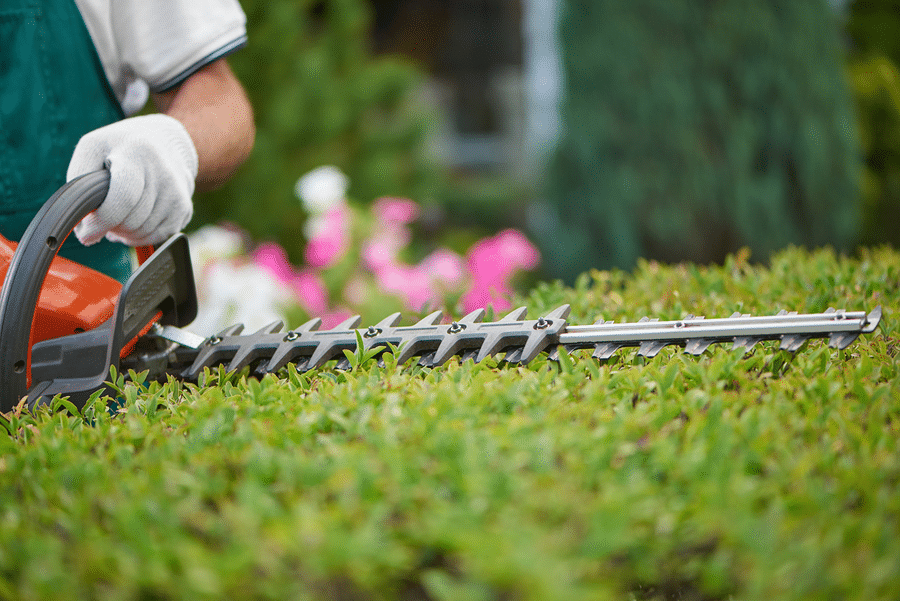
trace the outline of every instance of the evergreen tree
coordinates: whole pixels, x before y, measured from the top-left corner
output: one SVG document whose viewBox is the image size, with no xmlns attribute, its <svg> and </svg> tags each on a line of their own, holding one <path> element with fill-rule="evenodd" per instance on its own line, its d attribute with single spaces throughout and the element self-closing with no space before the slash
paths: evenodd
<svg viewBox="0 0 900 601">
<path fill-rule="evenodd" d="M 900 4 L 898 0 L 859 0 L 851 3 L 847 28 L 852 43 L 853 55 L 850 66 L 859 110 L 860 135 L 865 156 L 865 173 L 863 191 L 864 208 L 862 232 L 862 243 L 869 245 L 887 242 L 900 247 L 900 68 Z"/>
<path fill-rule="evenodd" d="M 853 125 L 853 108 L 843 72 L 836 18 L 824 0 L 733 0 L 672 2 L 668 0 L 563 0 L 561 31 L 565 85 L 562 116 L 565 127 L 550 169 L 548 198 L 555 215 L 539 233 L 551 272 L 569 280 L 588 267 L 632 267 L 639 256 L 667 260 L 720 261 L 726 253 L 748 245 L 758 260 L 788 244 L 849 246 L 858 230 L 858 154 Z"/>
</svg>

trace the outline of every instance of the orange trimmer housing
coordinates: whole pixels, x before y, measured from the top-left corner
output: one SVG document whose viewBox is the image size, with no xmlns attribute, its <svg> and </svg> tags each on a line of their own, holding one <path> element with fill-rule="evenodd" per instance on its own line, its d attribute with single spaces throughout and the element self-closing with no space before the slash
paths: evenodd
<svg viewBox="0 0 900 601">
<path fill-rule="evenodd" d="M 35 312 L 28 348 L 39 342 L 94 329 L 112 317 L 123 286 L 119 281 L 93 269 L 57 255 L 52 262 L 43 284 Z M 5 277 L 17 245 L 0 234 L 0 282 Z M 143 262 L 153 251 L 152 247 L 137 248 L 139 261 Z M 133 343 L 123 349 L 123 356 L 130 351 Z M 28 380 L 30 386 L 30 368 Z"/>
<path fill-rule="evenodd" d="M 102 273 L 67 259 L 57 256 L 52 262 L 41 291 L 33 322 L 30 344 L 95 328 L 112 316 L 122 287 L 120 282 Z M 5 277 L 17 245 L 0 235 L 0 281 Z"/>
</svg>

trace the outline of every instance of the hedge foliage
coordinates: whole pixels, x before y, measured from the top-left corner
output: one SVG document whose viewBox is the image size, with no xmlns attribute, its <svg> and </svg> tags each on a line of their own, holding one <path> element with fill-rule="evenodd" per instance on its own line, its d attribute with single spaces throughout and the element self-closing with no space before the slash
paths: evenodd
<svg viewBox="0 0 900 601">
<path fill-rule="evenodd" d="M 650 361 L 625 350 L 602 366 L 585 354 L 555 363 L 542 358 L 525 367 L 454 361 L 439 369 L 358 360 L 351 371 L 286 372 L 256 381 L 241 374 L 207 373 L 198 385 L 175 382 L 144 384 L 119 382 L 121 408 L 112 416 L 99 400 L 80 414 L 10 412 L 0 421 L 0 599 L 432 599 L 436 600 L 675 599 L 833 599 L 892 600 L 900 598 L 900 389 L 898 309 L 900 254 L 882 248 L 848 260 L 829 251 L 776 253 L 769 268 L 750 264 L 745 253 L 728 257 L 722 268 L 640 262 L 635 272 L 599 271 L 578 278 L 575 288 L 543 284 L 524 300 L 534 316 L 564 302 L 572 303 L 571 323 L 685 315 L 771 314 L 782 308 L 804 312 L 836 307 L 857 310 L 885 306 L 881 328 L 840 352 L 814 340 L 792 356 L 765 342 L 746 357 L 719 344 L 696 359 L 669 348 Z"/>
<path fill-rule="evenodd" d="M 565 126 L 551 170 L 547 196 L 558 218 L 547 219 L 542 241 L 552 272 L 571 280 L 587 267 L 630 269 L 640 256 L 666 260 L 721 261 L 727 253 L 748 245 L 760 258 L 789 244 L 851 246 L 858 236 L 860 163 L 857 147 L 854 107 L 846 80 L 837 18 L 825 0 L 681 2 L 662 0 L 564 0 L 560 32 L 565 85 L 561 116 Z"/>
</svg>

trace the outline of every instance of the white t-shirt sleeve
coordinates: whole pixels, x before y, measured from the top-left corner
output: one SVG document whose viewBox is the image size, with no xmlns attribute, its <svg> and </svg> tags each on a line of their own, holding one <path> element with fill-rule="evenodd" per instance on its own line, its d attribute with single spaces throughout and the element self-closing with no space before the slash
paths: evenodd
<svg viewBox="0 0 900 601">
<path fill-rule="evenodd" d="M 112 87 L 127 115 L 140 110 L 147 98 L 147 91 L 163 92 L 175 87 L 196 71 L 246 44 L 246 18 L 237 0 L 76 0 Z"/>
</svg>

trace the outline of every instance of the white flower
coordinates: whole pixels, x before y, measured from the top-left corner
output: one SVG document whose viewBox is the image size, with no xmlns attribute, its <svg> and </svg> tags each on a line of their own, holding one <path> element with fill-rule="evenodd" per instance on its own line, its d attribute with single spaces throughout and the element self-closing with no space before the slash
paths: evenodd
<svg viewBox="0 0 900 601">
<path fill-rule="evenodd" d="M 234 257 L 242 253 L 244 242 L 241 234 L 237 230 L 213 225 L 206 225 L 188 235 L 189 245 L 192 265 L 195 274 L 201 273 L 206 265 L 217 260 Z"/>
<path fill-rule="evenodd" d="M 221 260 L 210 263 L 198 278 L 199 309 L 197 318 L 191 325 L 191 331 L 204 336 L 212 335 L 233 324 L 242 323 L 247 331 L 254 331 L 276 320 L 285 320 L 282 309 L 292 301 L 292 293 L 287 287 L 266 271 L 256 265 L 235 260 Z"/>
<path fill-rule="evenodd" d="M 349 178 L 335 166 L 324 166 L 311 171 L 298 179 L 295 188 L 295 193 L 304 204 L 307 211 L 314 215 L 323 214 L 331 207 L 344 201 L 349 185 Z"/>
</svg>

